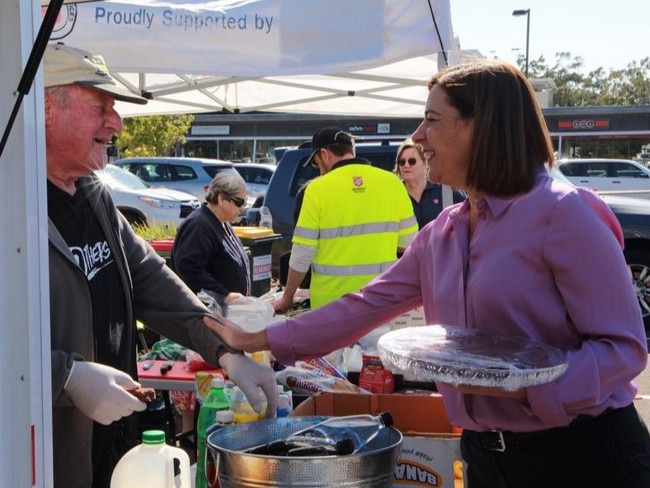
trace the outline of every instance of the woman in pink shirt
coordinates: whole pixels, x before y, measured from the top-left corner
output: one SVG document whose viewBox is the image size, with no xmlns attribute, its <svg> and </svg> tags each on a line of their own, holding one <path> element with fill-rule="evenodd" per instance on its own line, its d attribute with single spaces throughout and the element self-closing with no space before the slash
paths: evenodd
<svg viewBox="0 0 650 488">
<path fill-rule="evenodd" d="M 278 360 L 287 364 L 304 357 L 319 356 L 353 343 L 369 331 L 401 313 L 422 305 L 428 324 L 455 325 L 501 335 L 517 335 L 537 340 L 565 351 L 569 363 L 565 374 L 548 383 L 516 390 L 438 384 L 451 423 L 463 427 L 461 441 L 469 488 L 650 487 L 650 437 L 632 402 L 637 391 L 633 379 L 645 368 L 648 356 L 644 327 L 622 250 L 623 234 L 613 213 L 595 193 L 554 181 L 544 167 L 554 163 L 553 150 L 545 122 L 529 82 L 519 70 L 498 60 L 483 60 L 442 69 L 430 81 L 424 119 L 412 139 L 423 147 L 431 181 L 466 190 L 469 199 L 446 209 L 418 235 L 399 261 L 361 290 L 309 313 L 275 323 L 258 334 L 241 333 L 226 321 L 220 326 L 206 318 L 205 322 L 234 347 L 248 351 L 270 349 Z"/>
</svg>

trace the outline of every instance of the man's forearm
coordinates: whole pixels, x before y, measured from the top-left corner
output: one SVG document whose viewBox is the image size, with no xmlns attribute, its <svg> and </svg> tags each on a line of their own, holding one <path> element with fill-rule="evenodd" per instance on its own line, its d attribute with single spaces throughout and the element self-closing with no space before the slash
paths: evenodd
<svg viewBox="0 0 650 488">
<path fill-rule="evenodd" d="M 289 298 L 293 299 L 295 294 L 303 280 L 306 274 L 305 272 L 300 272 L 290 267 L 287 280 L 283 294 L 283 296 Z"/>
</svg>

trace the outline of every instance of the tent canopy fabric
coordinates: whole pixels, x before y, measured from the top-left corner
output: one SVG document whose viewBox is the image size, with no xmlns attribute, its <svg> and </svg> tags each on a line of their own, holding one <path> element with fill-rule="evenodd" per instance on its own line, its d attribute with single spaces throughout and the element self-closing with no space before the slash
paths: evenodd
<svg viewBox="0 0 650 488">
<path fill-rule="evenodd" d="M 242 113 L 254 111 L 368 115 L 419 116 L 427 93 L 425 86 L 429 77 L 459 52 L 452 31 L 449 0 L 329 0 L 325 2 L 297 0 L 114 0 L 64 5 L 50 42 L 61 42 L 103 55 L 114 75 L 130 89 L 151 98 L 150 104 L 140 107 L 119 102 L 118 109 L 124 116 L 169 113 L 211 112 L 220 111 Z"/>
</svg>

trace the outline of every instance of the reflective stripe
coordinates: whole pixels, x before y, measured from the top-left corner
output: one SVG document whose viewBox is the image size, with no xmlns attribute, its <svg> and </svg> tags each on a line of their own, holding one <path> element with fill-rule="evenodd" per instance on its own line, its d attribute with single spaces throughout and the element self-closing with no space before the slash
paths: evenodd
<svg viewBox="0 0 650 488">
<path fill-rule="evenodd" d="M 417 230 L 417 226 L 418 226 L 416 217 L 412 216 L 407 219 L 403 219 L 400 223 L 400 230 L 403 229 L 407 229 L 413 227 L 415 227 L 416 232 Z"/>
<path fill-rule="evenodd" d="M 294 230 L 294 236 L 300 237 L 306 239 L 314 240 L 318 239 L 319 235 L 319 229 L 311 229 L 303 227 L 296 227 Z"/>
<path fill-rule="evenodd" d="M 394 262 L 385 262 L 385 263 L 358 265 L 341 266 L 333 265 L 326 265 L 313 263 L 312 266 L 314 272 L 322 275 L 339 276 L 368 275 L 377 275 L 382 273 L 388 269 Z"/>
<path fill-rule="evenodd" d="M 345 226 L 315 230 L 298 227 L 297 226 L 293 234 L 306 239 L 333 239 L 341 237 L 345 237 L 360 236 L 385 232 L 397 233 L 403 224 L 396 222 L 380 222 L 349 226 Z"/>
</svg>

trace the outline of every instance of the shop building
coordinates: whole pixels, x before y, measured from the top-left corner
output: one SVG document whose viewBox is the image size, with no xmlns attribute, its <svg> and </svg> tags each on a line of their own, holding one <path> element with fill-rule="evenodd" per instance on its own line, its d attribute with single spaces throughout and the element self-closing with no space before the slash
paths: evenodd
<svg viewBox="0 0 650 488">
<path fill-rule="evenodd" d="M 360 138 L 401 140 L 409 136 L 421 122 L 421 118 L 359 117 L 324 115 L 252 113 L 242 114 L 211 114 L 196 114 L 181 155 L 214 158 L 236 161 L 275 162 L 274 149 L 278 147 L 294 146 L 311 139 L 313 133 L 325 126 L 331 125 L 338 126 Z M 555 107 L 543 108 L 543 112 L 558 154 L 564 157 L 615 157 L 642 160 L 648 164 L 650 137 L 650 106 L 616 106 L 612 107 Z"/>
</svg>

